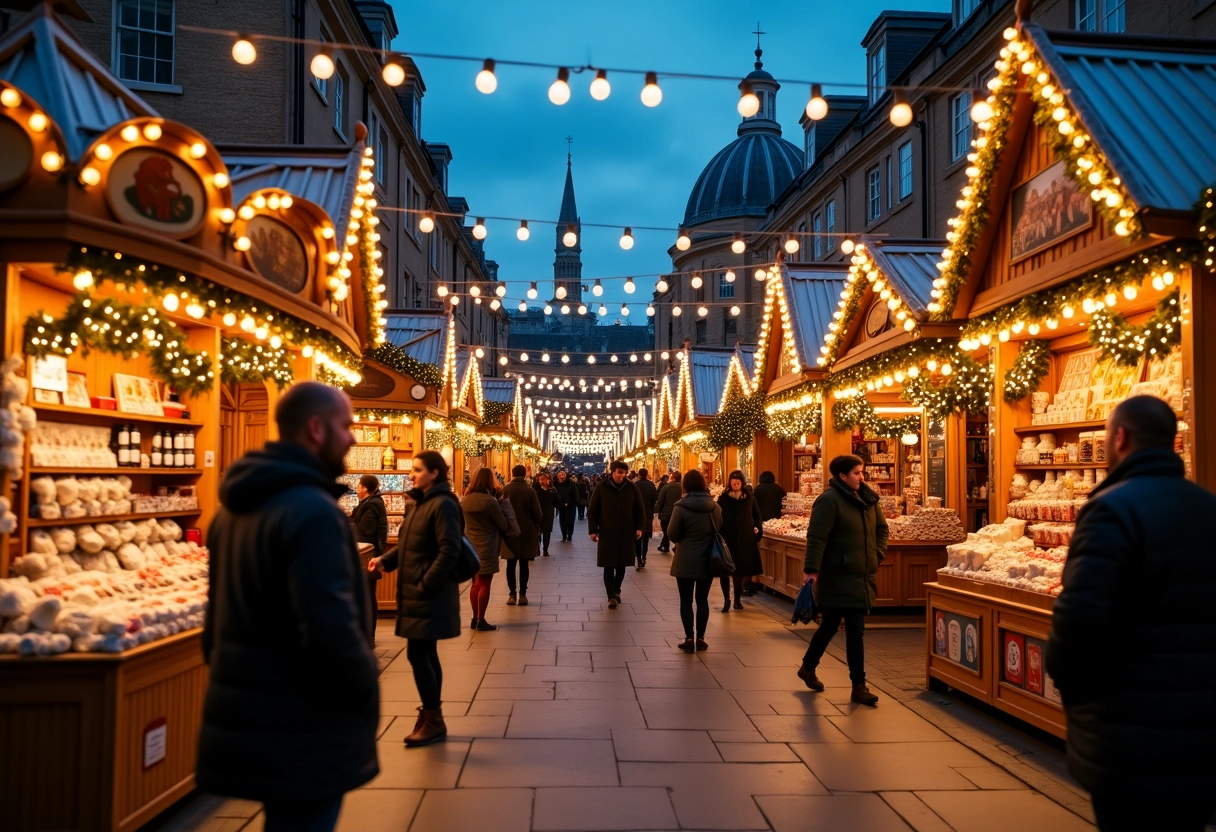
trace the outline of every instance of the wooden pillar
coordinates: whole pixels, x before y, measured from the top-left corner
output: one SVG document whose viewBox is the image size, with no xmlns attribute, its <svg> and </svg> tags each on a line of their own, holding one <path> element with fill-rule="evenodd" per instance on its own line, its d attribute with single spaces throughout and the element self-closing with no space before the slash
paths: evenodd
<svg viewBox="0 0 1216 832">
<path fill-rule="evenodd" d="M 1016 359 L 1020 349 L 1020 343 L 993 341 L 991 348 L 995 374 L 992 414 L 989 430 L 991 439 L 989 443 L 991 480 L 989 493 L 990 523 L 1001 523 L 1006 519 L 1010 484 L 1015 471 L 1016 454 L 1020 444 L 1020 437 L 1013 431 L 1019 424 L 1021 411 L 1029 406 L 1028 402 L 1013 404 L 1005 401 L 1001 393 L 1004 378 Z M 1042 389 L 1055 390 L 1051 372 L 1044 378 Z"/>
<path fill-rule="evenodd" d="M 205 533 L 216 510 L 218 502 L 221 410 L 221 380 L 217 367 L 217 372 L 209 391 L 188 396 L 188 405 L 192 420 L 202 423 L 195 433 L 196 465 L 203 470 L 196 483 L 201 513 L 198 519 L 199 526 Z M 221 331 L 211 327 L 195 327 L 187 330 L 187 346 L 218 357 L 220 353 Z M 207 465 L 209 453 L 211 465 Z"/>
<path fill-rule="evenodd" d="M 1182 314 L 1182 335 L 1184 392 L 1189 388 L 1189 404 L 1184 401 L 1184 418 L 1188 424 L 1191 470 L 1195 482 L 1210 490 L 1216 490 L 1216 432 L 1212 429 L 1216 422 L 1216 376 L 1216 272 L 1197 263 L 1192 268 L 1184 270 L 1180 278 L 1180 303 Z"/>
<path fill-rule="evenodd" d="M 824 399 L 823 434 L 821 438 L 821 446 L 824 462 L 824 472 L 825 480 L 829 475 L 827 469 L 828 464 L 836 456 L 852 453 L 852 430 L 836 430 L 831 413 L 835 398 L 833 393 L 826 393 Z"/>
</svg>

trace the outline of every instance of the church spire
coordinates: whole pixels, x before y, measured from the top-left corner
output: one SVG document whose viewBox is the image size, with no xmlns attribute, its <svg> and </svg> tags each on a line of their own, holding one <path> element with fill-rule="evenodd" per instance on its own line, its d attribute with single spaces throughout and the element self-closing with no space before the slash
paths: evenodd
<svg viewBox="0 0 1216 832">
<path fill-rule="evenodd" d="M 581 228 L 575 199 L 570 148 L 573 138 L 567 135 L 568 148 L 567 167 L 563 195 L 556 230 L 556 237 L 554 271 L 554 297 L 557 301 L 557 287 L 565 287 L 565 297 L 560 300 L 576 306 L 582 300 L 581 268 Z M 575 246 L 567 246 L 563 238 L 569 231 L 573 231 L 576 236 Z"/>
<path fill-rule="evenodd" d="M 579 223 L 579 218 L 577 212 L 571 165 L 571 155 L 568 151 L 566 178 L 558 221 L 562 223 Z"/>
</svg>

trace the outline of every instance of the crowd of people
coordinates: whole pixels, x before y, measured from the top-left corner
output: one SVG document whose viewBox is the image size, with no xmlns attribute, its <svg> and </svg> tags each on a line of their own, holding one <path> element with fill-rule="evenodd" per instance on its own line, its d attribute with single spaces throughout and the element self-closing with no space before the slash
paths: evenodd
<svg viewBox="0 0 1216 832">
<path fill-rule="evenodd" d="M 413 458 L 411 491 L 395 547 L 388 547 L 385 508 L 374 475 L 359 480 L 359 503 L 349 520 L 338 506 L 345 455 L 354 442 L 350 400 L 335 389 L 305 381 L 283 395 L 275 411 L 280 438 L 231 465 L 220 489 L 221 507 L 207 534 L 213 562 L 202 649 L 211 670 L 198 746 L 197 783 L 204 791 L 263 802 L 266 830 L 333 830 L 346 792 L 377 776 L 378 672 L 374 646 L 375 582 L 385 572 L 397 572 L 396 634 L 407 640 L 406 654 L 422 704 L 406 747 L 423 746 L 446 737 L 438 642 L 461 634 L 460 580 L 470 578 L 471 630 L 494 631 L 486 616 L 493 576 L 507 563 L 508 605 L 526 606 L 530 562 L 550 555 L 550 536 L 556 519 L 563 543 L 573 541 L 576 518 L 585 517 L 603 577 L 608 609 L 619 607 L 628 568 L 646 569 L 649 538 L 658 531 L 679 591 L 684 653 L 705 651 L 713 580 L 719 578 L 726 613 L 743 608 L 751 577 L 762 573 L 758 545 L 764 520 L 780 515 L 783 492 L 769 471 L 752 490 L 743 471 L 732 471 L 716 500 L 700 470 L 658 476 L 614 460 L 603 477 L 515 468 L 503 485 L 489 468 L 476 470 L 462 496 L 455 494 L 443 455 L 423 450 Z M 1046 653 L 1046 666 L 1062 694 L 1068 725 L 1070 771 L 1091 792 L 1099 829 L 1200 830 L 1216 808 L 1213 762 L 1216 628 L 1208 599 L 1216 584 L 1216 558 L 1196 519 L 1216 515 L 1216 496 L 1187 481 L 1182 461 L 1173 450 L 1176 422 L 1170 407 L 1147 395 L 1120 403 L 1107 422 L 1109 474 L 1079 514 Z M 853 702 L 873 707 L 879 699 L 866 685 L 863 644 L 866 615 L 875 603 L 877 570 L 885 556 L 888 528 L 876 494 L 864 483 L 864 460 L 846 454 L 830 460 L 828 486 L 811 508 L 804 564 L 804 584 L 812 584 L 822 618 L 796 674 L 811 691 L 825 691 L 816 669 L 842 622 Z"/>
</svg>

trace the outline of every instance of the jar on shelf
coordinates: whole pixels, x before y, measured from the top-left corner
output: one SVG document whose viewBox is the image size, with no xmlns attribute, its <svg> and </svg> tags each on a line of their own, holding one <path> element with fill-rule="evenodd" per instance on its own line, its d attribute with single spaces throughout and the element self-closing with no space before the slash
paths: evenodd
<svg viewBox="0 0 1216 832">
<path fill-rule="evenodd" d="M 1080 432 L 1079 440 L 1078 462 L 1082 464 L 1094 463 L 1094 434 L 1092 431 Z"/>
</svg>

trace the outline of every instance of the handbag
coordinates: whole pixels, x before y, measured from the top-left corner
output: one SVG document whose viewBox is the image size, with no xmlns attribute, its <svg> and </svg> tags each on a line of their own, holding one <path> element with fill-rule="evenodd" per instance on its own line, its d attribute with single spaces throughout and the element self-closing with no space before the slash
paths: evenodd
<svg viewBox="0 0 1216 832">
<path fill-rule="evenodd" d="M 450 574 L 451 579 L 457 583 L 461 583 L 472 579 L 479 573 L 482 565 L 481 560 L 474 546 L 463 532 L 464 526 L 463 514 L 461 514 L 461 521 L 462 533 L 460 539 L 461 543 L 456 561 Z M 459 507 L 459 501 L 454 494 L 448 494 L 455 500 Z"/>
<path fill-rule="evenodd" d="M 708 556 L 708 564 L 711 577 L 726 577 L 732 575 L 736 569 L 729 549 L 721 535 L 711 512 L 710 516 L 714 534 L 712 539 Z"/>
<path fill-rule="evenodd" d="M 814 619 L 816 614 L 813 581 L 808 581 L 803 584 L 796 597 L 794 605 L 792 621 L 793 624 L 808 624 Z"/>
</svg>

